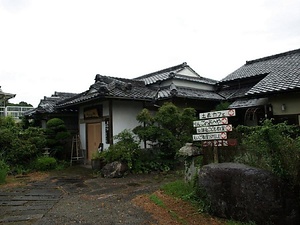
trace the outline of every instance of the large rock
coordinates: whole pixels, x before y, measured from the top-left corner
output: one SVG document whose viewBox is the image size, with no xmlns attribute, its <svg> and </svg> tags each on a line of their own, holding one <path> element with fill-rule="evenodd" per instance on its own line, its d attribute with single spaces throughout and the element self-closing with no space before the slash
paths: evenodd
<svg viewBox="0 0 300 225">
<path fill-rule="evenodd" d="M 247 166 L 242 164 L 228 163 L 221 163 L 219 164 L 210 164 L 205 166 L 199 171 L 198 180 L 198 184 L 200 189 L 210 203 L 212 214 L 221 217 L 243 221 L 253 221 L 259 224 L 298 224 L 299 220 L 299 214 L 296 202 L 294 196 L 289 192 L 286 184 L 268 171 L 263 170 Z"/>
<path fill-rule="evenodd" d="M 102 175 L 107 178 L 119 178 L 124 176 L 124 174 L 128 171 L 128 167 L 125 163 L 117 161 L 114 161 L 114 162 L 106 164 L 101 170 Z"/>
</svg>

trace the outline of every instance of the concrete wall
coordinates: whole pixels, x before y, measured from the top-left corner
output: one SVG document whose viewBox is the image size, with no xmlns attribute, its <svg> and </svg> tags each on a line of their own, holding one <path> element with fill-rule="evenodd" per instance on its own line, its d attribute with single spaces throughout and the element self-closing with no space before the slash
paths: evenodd
<svg viewBox="0 0 300 225">
<path fill-rule="evenodd" d="M 300 93 L 295 93 L 291 94 L 277 95 L 269 98 L 269 102 L 271 103 L 273 111 L 273 114 L 277 116 L 278 115 L 294 115 L 292 114 L 300 115 Z"/>
</svg>

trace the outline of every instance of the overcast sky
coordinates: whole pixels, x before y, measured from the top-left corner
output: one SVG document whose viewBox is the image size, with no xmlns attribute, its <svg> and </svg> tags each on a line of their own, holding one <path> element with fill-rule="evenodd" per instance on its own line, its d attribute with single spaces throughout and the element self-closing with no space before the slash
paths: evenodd
<svg viewBox="0 0 300 225">
<path fill-rule="evenodd" d="M 247 61 L 300 48 L 300 0 L 173 0 L 30 0 L 0 0 L 0 85 L 3 91 L 16 94 L 16 98 L 9 101 L 15 103 L 25 101 L 36 107 L 41 99 L 45 96 L 50 96 L 56 91 L 78 93 L 86 91 L 93 82 L 96 74 L 127 78 L 132 78 L 186 62 L 199 74 L 204 77 L 220 80 L 241 66 Z"/>
</svg>

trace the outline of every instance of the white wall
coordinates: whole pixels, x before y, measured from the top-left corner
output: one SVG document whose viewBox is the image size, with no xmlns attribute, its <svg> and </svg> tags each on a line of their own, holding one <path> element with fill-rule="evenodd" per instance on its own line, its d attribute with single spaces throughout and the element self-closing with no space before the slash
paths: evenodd
<svg viewBox="0 0 300 225">
<path fill-rule="evenodd" d="M 188 76 L 196 77 L 200 77 L 199 76 L 189 69 L 187 68 L 185 68 L 180 71 L 176 73 L 178 74 Z"/>
<path fill-rule="evenodd" d="M 200 90 L 214 91 L 214 86 L 209 84 L 198 83 L 190 81 L 184 80 L 173 79 L 171 80 L 167 80 L 161 83 L 161 87 L 165 86 L 169 86 L 172 82 L 173 83 L 177 86 L 188 88 L 196 88 Z"/>
<path fill-rule="evenodd" d="M 143 108 L 143 104 L 142 102 L 132 101 L 126 101 L 114 100 L 113 103 L 113 136 L 117 135 L 118 134 L 125 129 L 132 129 L 139 125 L 138 121 L 136 119 L 137 114 L 140 113 Z"/>
</svg>

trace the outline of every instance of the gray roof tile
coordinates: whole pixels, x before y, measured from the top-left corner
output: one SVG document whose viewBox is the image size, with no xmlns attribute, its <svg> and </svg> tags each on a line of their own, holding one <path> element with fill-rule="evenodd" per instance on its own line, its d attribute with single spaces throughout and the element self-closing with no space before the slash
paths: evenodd
<svg viewBox="0 0 300 225">
<path fill-rule="evenodd" d="M 245 95 L 256 95 L 260 94 L 300 89 L 300 49 L 287 52 L 266 57 L 246 62 L 247 63 L 220 81 L 219 84 L 228 83 L 235 80 L 241 80 L 258 76 L 263 78 L 249 90 Z"/>
<path fill-rule="evenodd" d="M 211 79 L 202 77 L 195 72 L 192 68 L 187 65 L 187 63 L 183 63 L 178 65 L 171 67 L 158 71 L 141 76 L 134 79 L 135 80 L 144 81 L 145 85 L 149 85 L 163 81 L 174 78 L 174 79 L 187 80 L 200 83 L 210 84 L 214 84 L 218 81 Z M 177 73 L 180 72 L 180 71 L 185 68 L 187 68 L 195 73 L 198 77 L 184 76 Z"/>
</svg>

